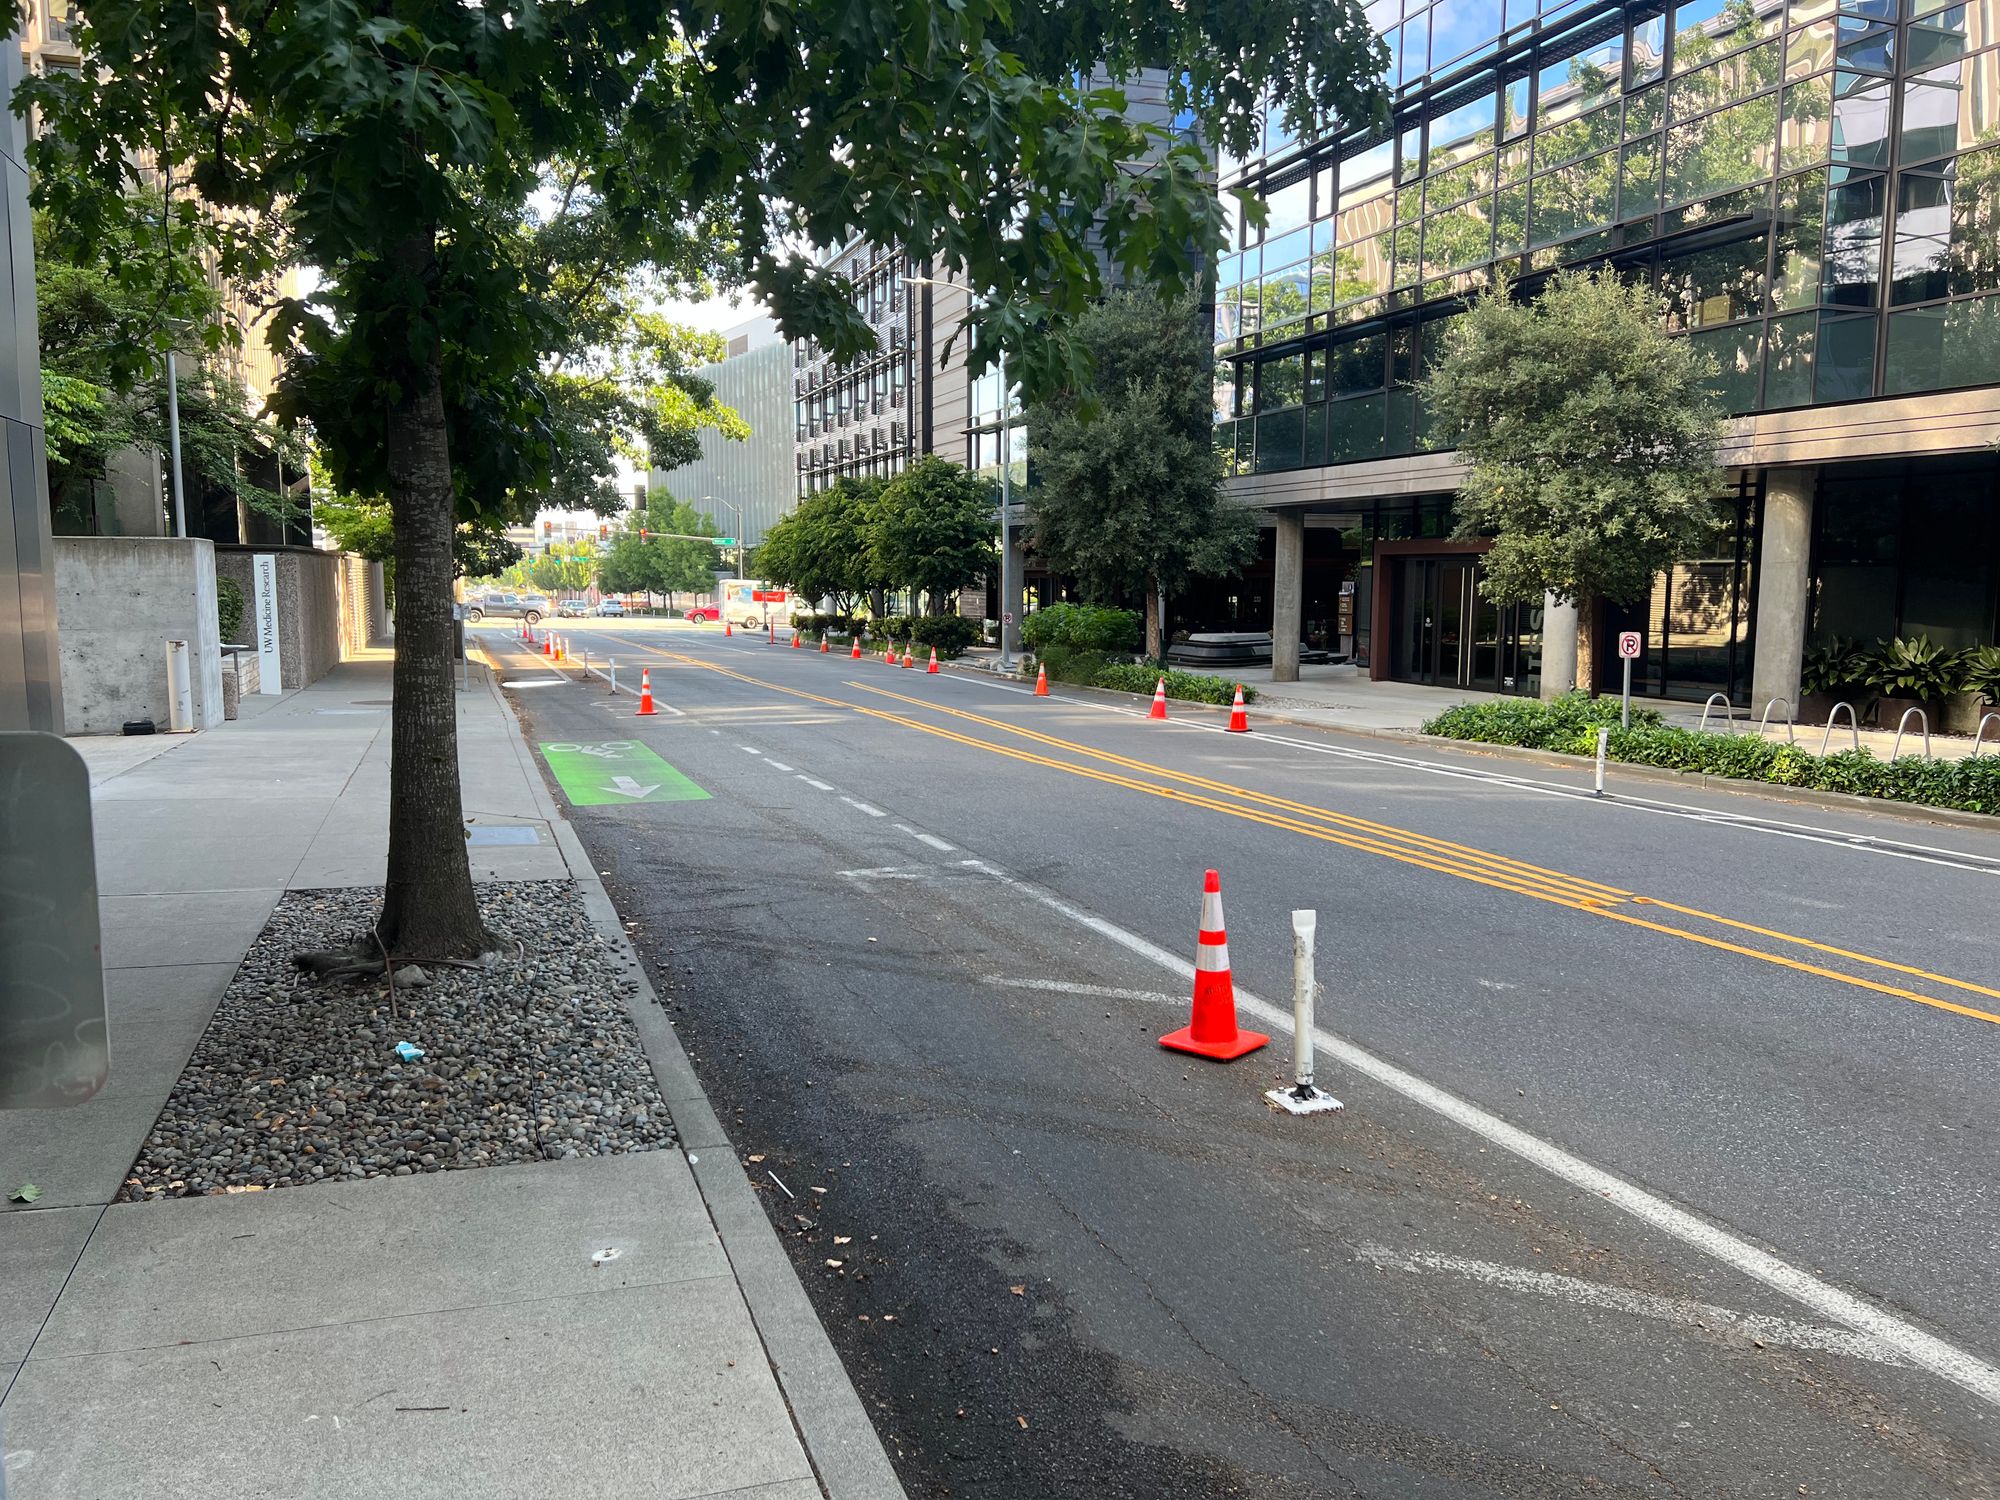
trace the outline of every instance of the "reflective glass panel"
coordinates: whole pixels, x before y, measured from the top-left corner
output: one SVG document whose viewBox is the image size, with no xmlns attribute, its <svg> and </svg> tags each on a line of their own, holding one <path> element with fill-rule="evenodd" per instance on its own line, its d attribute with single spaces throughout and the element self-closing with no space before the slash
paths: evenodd
<svg viewBox="0 0 2000 1500">
<path fill-rule="evenodd" d="M 1303 391 L 1303 356 L 1297 352 L 1260 360 L 1257 366 L 1256 410 L 1260 413 L 1299 404 Z"/>
<path fill-rule="evenodd" d="M 1934 0 L 1920 0 L 1914 10 L 1915 18 L 1906 35 L 1905 67 L 1914 72 L 1978 51 L 2000 40 L 2000 0 L 1977 0 L 1940 9 Z"/>
<path fill-rule="evenodd" d="M 1500 98 L 1500 131 L 1502 140 L 1510 140 L 1526 133 L 1531 123 L 1529 112 L 1530 78 L 1524 77 L 1509 82 L 1502 87 Z"/>
<path fill-rule="evenodd" d="M 1536 177 L 1533 184 L 1530 245 L 1547 245 L 1586 230 L 1609 225 L 1616 218 L 1619 152 L 1612 151 Z"/>
<path fill-rule="evenodd" d="M 1495 197 L 1495 255 L 1500 256 L 1519 253 L 1525 248 L 1528 190 L 1526 183 L 1500 189 Z"/>
<path fill-rule="evenodd" d="M 1827 194 L 1826 241 L 1822 280 L 1822 301 L 1836 306 L 1867 307 L 1875 306 L 1882 251 L 1887 188 L 1884 176 L 1866 174 L 1831 185 Z"/>
<path fill-rule="evenodd" d="M 1616 144 L 1620 137 L 1620 112 L 1615 104 L 1584 116 L 1567 120 L 1537 133 L 1533 145 L 1535 168 L 1539 170 L 1601 151 Z"/>
<path fill-rule="evenodd" d="M 1430 216 L 1425 223 L 1423 248 L 1425 277 L 1432 277 L 1484 264 L 1492 255 L 1492 206 L 1490 198 L 1479 198 Z"/>
<path fill-rule="evenodd" d="M 1777 33 L 1784 22 L 1784 6 L 1780 0 L 1693 0 L 1674 8 L 1674 71 L 1681 72 L 1700 65 L 1716 57 Z"/>
<path fill-rule="evenodd" d="M 1740 326 L 1690 334 L 1690 343 L 1714 362 L 1716 370 L 1707 383 L 1730 413 L 1744 413 L 1757 409 L 1763 358 L 1764 328 L 1763 323 L 1748 323 Z"/>
<path fill-rule="evenodd" d="M 1813 369 L 1818 320 L 1815 313 L 1772 319 L 1767 326 L 1766 371 L 1762 405 L 1767 410 L 1811 404 L 1813 391 Z"/>
<path fill-rule="evenodd" d="M 1327 351 L 1328 371 L 1327 383 L 1329 396 L 1337 398 L 1354 393 L 1378 389 L 1384 385 L 1386 373 L 1387 334 L 1376 333 L 1361 338 L 1331 345 Z"/>
<path fill-rule="evenodd" d="M 1828 69 L 1834 60 L 1836 41 L 1836 24 L 1832 19 L 1792 31 L 1786 41 L 1786 77 L 1794 79 L 1804 78 Z"/>
<path fill-rule="evenodd" d="M 1838 59 L 1841 66 L 1879 74 L 1891 73 L 1894 67 L 1895 28 L 1862 22 L 1851 18 L 1842 18 L 1840 22 Z"/>
<path fill-rule="evenodd" d="M 1302 179 L 1265 195 L 1264 200 L 1270 212 L 1263 232 L 1267 241 L 1309 222 L 1311 187 L 1309 178 Z"/>
<path fill-rule="evenodd" d="M 1662 136 L 1655 136 L 1648 140 L 1637 142 L 1624 148 L 1618 216 L 1622 222 L 1655 214 L 1660 207 L 1661 187 Z"/>
<path fill-rule="evenodd" d="M 1262 296 L 1262 328 L 1268 334 L 1307 315 L 1308 267 L 1302 262 L 1264 275 Z"/>
<path fill-rule="evenodd" d="M 1702 198 L 1772 175 L 1776 151 L 1776 96 L 1753 100 L 1669 131 L 1666 154 L 1666 195 L 1670 203 Z"/>
<path fill-rule="evenodd" d="M 1677 331 L 1736 321 L 1765 313 L 1767 301 L 1767 237 L 1761 233 L 1748 239 L 1661 258 L 1658 288 L 1666 305 L 1668 327 Z"/>
<path fill-rule="evenodd" d="M 1450 4 L 1432 8 L 1432 54 L 1436 68 L 1440 69 L 1470 54 L 1499 36 L 1504 24 L 1501 0 L 1451 0 Z"/>
<path fill-rule="evenodd" d="M 1255 468 L 1260 472 L 1294 469 L 1301 465 L 1304 413 L 1302 409 L 1296 408 L 1267 415 L 1260 415 L 1255 422 L 1256 449 Z"/>
<path fill-rule="evenodd" d="M 1878 319 L 1872 314 L 1846 315 L 1822 313 L 1815 352 L 1814 400 L 1821 404 L 1867 398 L 1873 394 L 1873 367 Z"/>
<path fill-rule="evenodd" d="M 1778 44 L 1774 42 L 1730 57 L 1700 69 L 1679 75 L 1668 85 L 1670 113 L 1678 121 L 1708 112 L 1775 87 L 1782 73 Z"/>
<path fill-rule="evenodd" d="M 1891 97 L 1892 86 L 1888 80 L 1872 81 L 1858 87 L 1842 87 L 1857 75 L 1836 73 L 1830 151 L 1833 160 L 1859 166 L 1887 166 L 1889 157 Z"/>
<path fill-rule="evenodd" d="M 1901 151 L 1904 162 L 1915 162 L 2000 139 L 2000 75 L 2000 55 L 1987 53 L 1936 69 L 1907 80 L 1903 86 L 1903 116 L 1901 130 Z"/>
<path fill-rule="evenodd" d="M 1662 76 L 1665 58 L 1665 15 L 1656 15 L 1634 22 L 1629 35 L 1627 49 L 1627 87 L 1634 87 L 1649 82 Z"/>
<path fill-rule="evenodd" d="M 1655 86 L 1628 97 L 1624 102 L 1625 114 L 1625 133 L 1628 139 L 1653 132 L 1664 123 L 1665 89 L 1660 86 Z"/>
<path fill-rule="evenodd" d="M 1819 300 L 1825 224 L 1825 171 L 1813 171 L 1788 179 L 1778 185 L 1772 295 L 1779 311 L 1813 307 Z"/>
<path fill-rule="evenodd" d="M 1783 97 L 1781 153 L 1780 170 L 1790 171 L 1826 160 L 1831 149 L 1832 97 L 1831 78 L 1822 75 L 1786 86 Z"/>
<path fill-rule="evenodd" d="M 1890 264 L 1891 302 L 1902 303 L 1933 300 L 1948 295 L 1948 260 L 1951 244 L 1952 176 L 1948 170 L 1904 172 L 1898 175 L 1895 227 Z"/>
</svg>

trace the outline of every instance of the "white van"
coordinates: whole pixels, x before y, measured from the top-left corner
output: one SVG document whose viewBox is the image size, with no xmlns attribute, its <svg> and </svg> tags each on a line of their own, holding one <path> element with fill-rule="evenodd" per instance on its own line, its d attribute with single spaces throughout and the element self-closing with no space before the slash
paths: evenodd
<svg viewBox="0 0 2000 1500">
<path fill-rule="evenodd" d="M 773 624 L 789 625 L 794 602 L 788 590 L 753 580 L 724 579 L 717 582 L 717 595 L 723 618 L 737 628 L 762 630 Z"/>
</svg>

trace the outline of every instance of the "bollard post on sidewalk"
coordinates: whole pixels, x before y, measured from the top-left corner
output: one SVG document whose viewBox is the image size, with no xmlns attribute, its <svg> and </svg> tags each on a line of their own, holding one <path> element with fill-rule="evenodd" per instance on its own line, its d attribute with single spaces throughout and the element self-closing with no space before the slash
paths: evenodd
<svg viewBox="0 0 2000 1500">
<path fill-rule="evenodd" d="M 1314 1086 L 1314 1009 L 1316 996 L 1315 963 L 1316 910 L 1294 910 L 1291 914 L 1293 937 L 1294 999 L 1294 1087 L 1267 1091 L 1265 1096 L 1272 1105 L 1294 1115 L 1334 1112 L 1344 1108 L 1341 1101 Z"/>
</svg>

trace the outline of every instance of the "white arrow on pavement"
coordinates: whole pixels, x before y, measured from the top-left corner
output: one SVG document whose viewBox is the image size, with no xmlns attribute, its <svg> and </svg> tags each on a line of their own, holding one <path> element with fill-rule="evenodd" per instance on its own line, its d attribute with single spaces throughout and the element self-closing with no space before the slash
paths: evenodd
<svg viewBox="0 0 2000 1500">
<path fill-rule="evenodd" d="M 642 784 L 630 776 L 621 775 L 613 778 L 609 789 L 629 797 L 640 798 L 657 789 L 658 784 Z"/>
</svg>

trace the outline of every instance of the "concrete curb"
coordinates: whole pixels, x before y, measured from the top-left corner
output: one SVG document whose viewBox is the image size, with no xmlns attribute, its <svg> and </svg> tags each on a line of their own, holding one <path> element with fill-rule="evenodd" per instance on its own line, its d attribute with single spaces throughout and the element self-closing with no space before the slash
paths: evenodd
<svg viewBox="0 0 2000 1500">
<path fill-rule="evenodd" d="M 1913 823 L 2000 833 L 2000 816 L 1737 779 L 1616 761 L 1608 763 L 1607 775 L 1668 785 L 1688 786 L 1750 798 L 1843 811 L 1862 812 Z M 1590 758 L 1525 747 L 1498 745 L 1427 735 L 1416 731 L 1337 724 L 1290 715 L 1258 704 L 1251 705 L 1252 720 L 1424 748 L 1445 750 L 1586 773 L 1594 768 Z M 1064 683 L 1063 693 L 1144 706 L 1146 697 Z M 974 665 L 957 668 L 1015 682 L 1032 682 L 1031 676 Z M 1228 711 L 1220 706 L 1175 700 L 1175 710 L 1222 715 Z"/>
<path fill-rule="evenodd" d="M 506 714 L 538 806 L 578 884 L 594 927 L 614 944 L 636 985 L 627 1006 L 677 1130 L 677 1137 L 744 1298 L 823 1494 L 830 1500 L 908 1500 L 875 1429 L 746 1176 L 735 1149 L 704 1092 L 674 1027 L 669 1023 L 616 910 L 576 832 L 554 800 L 527 743 L 522 724 L 498 686 L 499 673 L 488 658 L 485 683 Z"/>
</svg>

